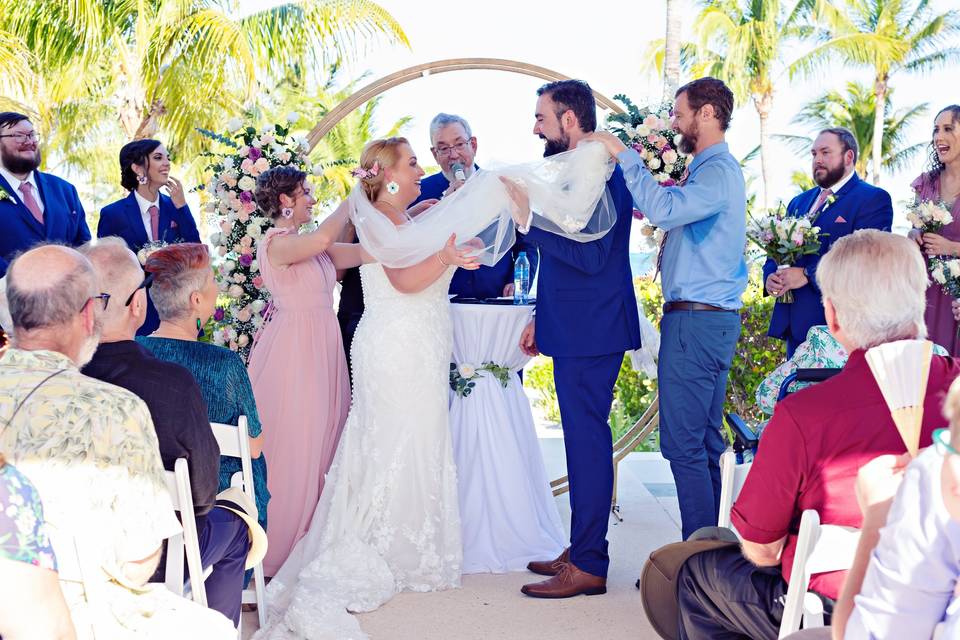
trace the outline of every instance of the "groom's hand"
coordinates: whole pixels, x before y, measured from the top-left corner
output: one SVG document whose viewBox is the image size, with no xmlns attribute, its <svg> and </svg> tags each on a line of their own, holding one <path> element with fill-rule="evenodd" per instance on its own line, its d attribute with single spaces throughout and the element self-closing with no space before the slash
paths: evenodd
<svg viewBox="0 0 960 640">
<path fill-rule="evenodd" d="M 529 356 L 536 356 L 540 353 L 536 346 L 535 337 L 535 321 L 531 320 L 522 332 L 519 345 L 522 352 Z"/>
<path fill-rule="evenodd" d="M 596 131 L 589 134 L 580 140 L 578 145 L 587 142 L 593 141 L 602 143 L 610 155 L 616 160 L 618 154 L 627 149 L 622 141 L 614 135 L 605 131 Z"/>
</svg>

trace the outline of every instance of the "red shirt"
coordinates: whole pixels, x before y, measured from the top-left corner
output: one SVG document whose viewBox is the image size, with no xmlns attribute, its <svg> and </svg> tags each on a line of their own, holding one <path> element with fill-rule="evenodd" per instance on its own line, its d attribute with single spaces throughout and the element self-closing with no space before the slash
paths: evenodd
<svg viewBox="0 0 960 640">
<path fill-rule="evenodd" d="M 767 545 L 787 535 L 782 557 L 782 574 L 789 583 L 802 512 L 807 509 L 817 509 L 822 523 L 862 528 L 862 516 L 856 500 L 854 487 L 859 468 L 880 454 L 904 454 L 906 449 L 865 358 L 864 350 L 854 352 L 841 372 L 832 378 L 793 394 L 776 405 L 775 412 L 760 440 L 759 449 L 741 492 L 732 509 L 731 521 L 744 540 Z M 935 355 L 931 364 L 920 443 L 921 448 L 932 444 L 932 430 L 947 425 L 941 407 L 950 384 L 960 373 L 960 360 Z M 834 599 L 838 598 L 846 570 L 812 575 L 809 589 Z"/>
</svg>

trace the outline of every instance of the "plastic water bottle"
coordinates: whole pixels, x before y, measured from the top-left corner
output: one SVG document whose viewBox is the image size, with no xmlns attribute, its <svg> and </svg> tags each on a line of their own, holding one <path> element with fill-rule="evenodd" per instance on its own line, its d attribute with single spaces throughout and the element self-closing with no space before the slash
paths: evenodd
<svg viewBox="0 0 960 640">
<path fill-rule="evenodd" d="M 514 273 L 514 304 L 526 304 L 528 300 L 530 281 L 530 264 L 525 252 L 521 250 L 515 262 Z"/>
</svg>

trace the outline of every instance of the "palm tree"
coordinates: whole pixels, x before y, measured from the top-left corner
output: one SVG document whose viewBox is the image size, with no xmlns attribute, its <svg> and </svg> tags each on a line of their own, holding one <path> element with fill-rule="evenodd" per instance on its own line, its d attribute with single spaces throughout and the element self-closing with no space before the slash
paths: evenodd
<svg viewBox="0 0 960 640">
<path fill-rule="evenodd" d="M 775 81 L 786 68 L 779 63 L 786 44 L 797 32 L 795 26 L 804 0 L 800 0 L 790 11 L 785 11 L 779 0 L 703 0 L 702 9 L 695 22 L 694 29 L 698 39 L 693 70 L 695 76 L 710 75 L 723 80 L 730 86 L 738 102 L 742 103 L 749 96 L 760 119 L 761 174 L 764 187 L 762 203 L 765 208 L 769 206 L 770 151 L 768 122 L 773 105 Z"/>
<path fill-rule="evenodd" d="M 409 45 L 401 28 L 385 10 L 370 0 L 302 0 L 239 17 L 236 2 L 216 0 L 0 0 L 0 34 L 9 34 L 19 46 L 31 52 L 30 66 L 34 75 L 32 85 L 14 93 L 2 86 L 6 105 L 17 106 L 37 119 L 45 144 L 63 137 L 78 147 L 92 148 L 121 140 L 152 136 L 161 128 L 164 139 L 182 155 L 194 155 L 203 144 L 194 127 L 220 129 L 220 123 L 257 97 L 258 81 L 270 84 L 279 80 L 294 63 L 310 69 L 326 69 L 330 61 L 353 57 L 374 39 Z M 3 58 L 4 39 L 0 35 L 0 62 Z M 110 118 L 120 127 L 105 125 Z M 105 139 L 102 126 L 111 131 Z M 63 117 L 73 107 L 76 113 Z"/>
<path fill-rule="evenodd" d="M 672 101 L 679 84 L 681 66 L 680 61 L 680 50 L 682 44 L 680 38 L 680 20 L 678 0 L 665 0 L 666 16 L 666 26 L 664 44 L 664 53 L 663 72 L 664 80 L 663 101 Z"/>
<path fill-rule="evenodd" d="M 857 82 L 848 82 L 845 93 L 829 91 L 806 103 L 792 121 L 816 130 L 839 126 L 849 129 L 857 140 L 860 151 L 856 166 L 858 173 L 866 175 L 868 160 L 874 156 L 873 149 L 876 139 L 874 133 L 876 106 L 874 93 L 871 87 Z M 927 111 L 929 105 L 925 103 L 894 111 L 891 106 L 892 88 L 885 96 L 887 103 L 882 112 L 886 114 L 881 139 L 881 150 L 882 167 L 892 172 L 906 167 L 926 147 L 926 143 L 907 144 L 906 138 L 909 131 Z M 811 138 L 803 136 L 775 136 L 800 154 L 808 154 L 813 142 Z"/>
<path fill-rule="evenodd" d="M 874 124 L 872 129 L 871 164 L 873 182 L 879 183 L 883 161 L 883 134 L 891 76 L 899 72 L 925 72 L 960 58 L 960 49 L 949 45 L 953 36 L 960 32 L 960 11 L 950 10 L 937 14 L 929 7 L 929 0 L 814 0 L 810 0 L 807 5 L 814 5 L 811 17 L 817 44 L 809 53 L 794 64 L 790 72 L 809 72 L 837 59 L 851 65 L 869 67 L 873 70 Z"/>
</svg>

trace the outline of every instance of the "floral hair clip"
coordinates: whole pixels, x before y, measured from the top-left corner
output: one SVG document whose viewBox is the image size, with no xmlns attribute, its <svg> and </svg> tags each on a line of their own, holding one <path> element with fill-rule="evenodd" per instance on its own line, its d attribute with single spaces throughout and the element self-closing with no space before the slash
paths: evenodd
<svg viewBox="0 0 960 640">
<path fill-rule="evenodd" d="M 375 177 L 379 174 L 380 168 L 379 161 L 376 161 L 370 169 L 366 169 L 361 166 L 357 167 L 350 172 L 355 177 L 362 179 L 367 179 Z"/>
</svg>

